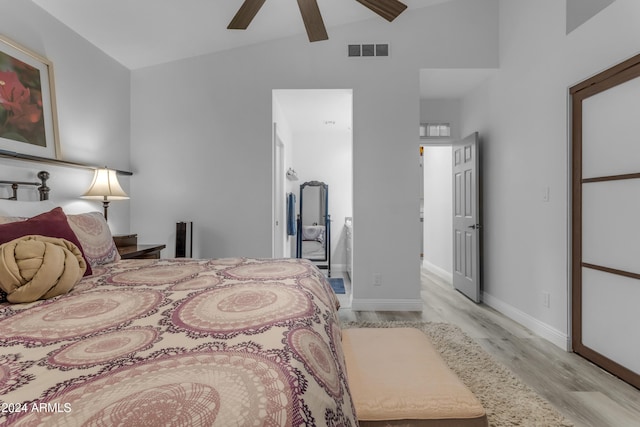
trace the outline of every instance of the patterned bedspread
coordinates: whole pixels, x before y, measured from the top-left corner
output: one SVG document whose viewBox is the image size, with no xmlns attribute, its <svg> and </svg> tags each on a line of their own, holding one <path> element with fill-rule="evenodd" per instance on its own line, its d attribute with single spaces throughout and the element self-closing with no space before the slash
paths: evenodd
<svg viewBox="0 0 640 427">
<path fill-rule="evenodd" d="M 0 425 L 107 425 L 238 426 L 357 425 L 347 384 L 336 308 L 337 299 L 319 270 L 306 260 L 219 259 L 215 260 L 123 260 L 94 270 L 94 275 L 83 279 L 68 295 L 28 304 L 0 304 Z"/>
</svg>

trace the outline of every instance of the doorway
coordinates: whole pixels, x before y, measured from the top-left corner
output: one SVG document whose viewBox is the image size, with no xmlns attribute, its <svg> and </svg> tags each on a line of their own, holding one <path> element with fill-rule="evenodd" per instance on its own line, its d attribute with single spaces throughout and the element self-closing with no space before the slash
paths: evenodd
<svg viewBox="0 0 640 427">
<path fill-rule="evenodd" d="M 296 236 L 291 234 L 288 225 L 299 214 L 300 186 L 306 182 L 319 181 L 328 184 L 329 204 L 328 212 L 331 217 L 331 278 L 343 277 L 345 294 L 339 296 L 342 306 L 349 307 L 353 279 L 349 273 L 352 264 L 351 227 L 353 215 L 353 94 L 351 89 L 282 89 L 273 91 L 273 113 L 274 133 L 273 158 L 274 188 L 281 179 L 283 191 L 273 190 L 273 221 L 274 257 L 277 253 L 275 248 L 283 246 L 283 257 L 296 257 Z M 283 232 L 278 231 L 276 223 L 279 209 L 283 210 L 286 225 Z M 294 200 L 293 210 L 288 208 L 287 200 Z M 281 161 L 277 153 L 284 154 Z M 291 211 L 295 217 L 291 219 Z"/>
<path fill-rule="evenodd" d="M 451 237 L 453 209 L 453 199 L 452 186 L 445 183 L 450 183 L 452 172 L 452 148 L 451 143 L 421 145 L 422 185 L 421 213 L 422 227 L 422 261 L 423 267 L 452 283 L 453 250 Z"/>
<path fill-rule="evenodd" d="M 479 147 L 478 134 L 474 133 L 460 141 L 431 146 L 421 146 L 422 186 L 421 216 L 422 232 L 422 266 L 446 279 L 456 289 L 476 303 L 481 301 L 481 208 Z"/>
<path fill-rule="evenodd" d="M 454 254 L 460 254 L 454 250 L 453 227 L 453 144 L 467 135 L 464 120 L 469 114 L 463 114 L 463 101 L 467 95 L 481 85 L 495 73 L 497 69 L 420 69 L 420 145 L 425 152 L 423 175 L 421 196 L 423 199 L 421 205 L 423 251 L 422 266 L 441 277 L 454 287 Z M 477 256 L 476 264 L 456 264 L 455 271 L 473 272 L 474 278 L 481 282 L 481 244 L 480 217 L 477 222 L 466 224 L 463 232 L 458 233 L 458 248 L 470 249 L 477 248 Z M 471 200 L 471 205 L 479 216 L 481 212 L 481 185 L 477 189 L 477 200 Z M 473 184 L 473 173 L 463 174 L 461 184 Z M 469 298 L 477 302 L 481 294 L 479 287 Z M 438 150 L 446 151 L 446 159 L 442 160 L 442 154 L 433 154 Z M 430 176 L 434 188 L 429 189 L 429 181 L 424 181 Z M 480 152 L 476 157 L 471 149 L 471 158 L 479 160 Z M 435 194 L 425 195 L 424 190 L 435 191 Z M 472 256 L 464 259 L 473 261 L 476 257 Z M 429 147 L 433 148 L 434 152 L 429 153 Z M 476 178 L 480 179 L 480 170 Z M 463 151 L 462 158 L 466 157 Z"/>
</svg>

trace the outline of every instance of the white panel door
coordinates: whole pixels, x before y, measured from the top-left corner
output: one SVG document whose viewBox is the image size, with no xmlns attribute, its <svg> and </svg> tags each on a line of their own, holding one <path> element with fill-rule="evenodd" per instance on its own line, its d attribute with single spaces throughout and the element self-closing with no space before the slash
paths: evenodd
<svg viewBox="0 0 640 427">
<path fill-rule="evenodd" d="M 478 134 L 474 133 L 463 140 L 452 145 L 453 172 L 453 286 L 476 303 L 481 301 L 480 263 L 480 240 L 481 226 L 479 220 L 479 181 L 478 177 L 479 167 L 478 144 Z"/>
</svg>

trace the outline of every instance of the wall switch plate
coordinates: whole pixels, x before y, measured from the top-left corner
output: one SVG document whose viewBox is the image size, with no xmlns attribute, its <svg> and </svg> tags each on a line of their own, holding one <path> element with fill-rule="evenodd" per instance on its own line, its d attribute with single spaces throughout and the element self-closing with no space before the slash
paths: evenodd
<svg viewBox="0 0 640 427">
<path fill-rule="evenodd" d="M 550 189 L 548 186 L 543 189 L 542 200 L 544 202 L 549 202 L 550 198 Z"/>
<path fill-rule="evenodd" d="M 543 297 L 543 303 L 544 307 L 549 308 L 550 308 L 550 293 L 548 292 L 544 292 L 542 293 Z"/>
<path fill-rule="evenodd" d="M 373 282 L 374 286 L 382 286 L 382 275 L 379 273 L 375 273 L 373 276 Z"/>
</svg>

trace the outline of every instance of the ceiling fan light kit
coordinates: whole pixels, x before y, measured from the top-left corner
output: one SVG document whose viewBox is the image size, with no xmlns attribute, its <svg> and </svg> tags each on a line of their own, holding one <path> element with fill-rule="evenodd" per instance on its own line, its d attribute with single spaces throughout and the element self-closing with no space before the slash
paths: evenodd
<svg viewBox="0 0 640 427">
<path fill-rule="evenodd" d="M 328 39 L 326 29 L 316 0 L 297 0 L 308 37 L 310 42 L 320 41 Z M 390 22 L 391 22 L 407 8 L 405 4 L 398 0 L 355 0 L 363 5 Z M 227 28 L 230 29 L 247 29 L 249 25 L 263 5 L 266 0 L 245 0 Z"/>
</svg>

